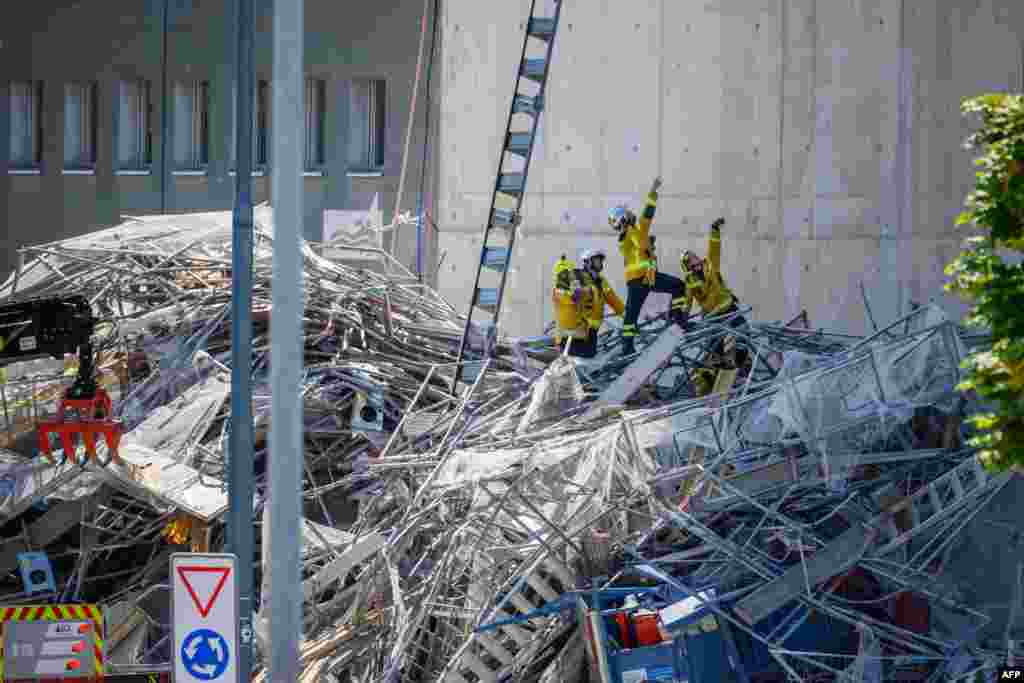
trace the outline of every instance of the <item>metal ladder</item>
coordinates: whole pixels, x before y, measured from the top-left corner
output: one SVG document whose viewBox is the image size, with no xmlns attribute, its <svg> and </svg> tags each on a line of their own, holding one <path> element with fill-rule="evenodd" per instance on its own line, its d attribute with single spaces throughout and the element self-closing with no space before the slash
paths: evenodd
<svg viewBox="0 0 1024 683">
<path fill-rule="evenodd" d="M 493 346 L 489 341 L 496 332 L 527 179 L 527 175 L 544 104 L 543 100 L 561 8 L 561 0 L 532 0 L 529 19 L 526 25 L 517 78 L 498 161 L 498 168 L 472 295 L 458 354 L 458 363 L 453 385 L 457 387 L 460 381 L 471 384 L 479 370 L 479 363 L 461 365 L 467 356 L 474 307 L 488 313 L 492 320 L 483 348 L 474 350 L 473 356 L 485 357 L 493 353 Z M 555 4 L 553 17 L 536 16 L 539 1 L 542 5 Z M 527 57 L 532 40 L 535 52 L 542 47 L 545 55 L 541 58 Z M 482 286 L 486 268 L 488 280 L 498 279 L 497 286 Z"/>
<path fill-rule="evenodd" d="M 533 659 L 538 647 L 544 645 L 543 632 L 551 617 L 540 616 L 529 620 L 524 616 L 550 602 L 557 601 L 563 590 L 568 590 L 575 586 L 575 578 L 571 570 L 557 557 L 545 554 L 533 562 L 521 575 L 523 580 L 517 581 L 508 591 L 508 602 L 495 616 L 498 621 L 518 619 L 519 623 L 505 623 L 493 630 L 485 632 L 473 632 L 454 655 L 452 661 L 443 673 L 443 683 L 469 683 L 474 679 L 479 683 L 496 683 L 520 665 Z"/>
<path fill-rule="evenodd" d="M 1004 486 L 1012 475 L 1008 473 L 990 474 L 984 467 L 977 455 L 972 455 L 947 472 L 885 510 L 887 514 L 879 515 L 879 532 L 878 545 L 871 553 L 871 557 L 881 557 L 900 547 L 925 530 L 952 521 L 954 516 L 963 511 L 965 504 L 980 499 L 982 494 Z M 898 490 L 895 482 L 875 492 L 872 496 L 879 507 L 884 507 L 884 496 Z M 893 515 L 905 509 L 909 514 L 909 527 L 903 530 L 896 523 Z"/>
</svg>

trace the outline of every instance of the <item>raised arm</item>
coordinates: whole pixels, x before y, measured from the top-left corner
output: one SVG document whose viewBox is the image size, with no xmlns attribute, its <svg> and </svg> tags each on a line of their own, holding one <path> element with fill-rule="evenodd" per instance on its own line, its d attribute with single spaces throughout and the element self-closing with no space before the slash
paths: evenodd
<svg viewBox="0 0 1024 683">
<path fill-rule="evenodd" d="M 658 196 L 658 191 L 662 184 L 661 178 L 657 177 L 653 182 L 650 190 L 647 196 L 642 213 L 638 221 L 637 227 L 642 239 L 647 239 L 651 225 L 655 215 Z"/>
<path fill-rule="evenodd" d="M 712 223 L 710 231 L 708 254 L 708 260 L 714 272 L 720 272 L 721 248 L 721 228 L 725 222 L 724 218 L 720 218 Z"/>
</svg>

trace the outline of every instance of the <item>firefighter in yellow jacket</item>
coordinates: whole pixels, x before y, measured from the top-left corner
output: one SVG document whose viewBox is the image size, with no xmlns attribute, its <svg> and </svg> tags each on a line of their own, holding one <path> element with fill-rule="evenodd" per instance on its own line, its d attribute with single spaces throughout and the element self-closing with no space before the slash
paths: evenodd
<svg viewBox="0 0 1024 683">
<path fill-rule="evenodd" d="M 579 347 L 575 355 L 570 347 L 570 354 L 585 358 L 592 358 L 596 355 L 598 334 L 604 321 L 605 307 L 609 306 L 618 315 L 623 315 L 625 308 L 623 302 L 602 274 L 606 255 L 602 249 L 584 251 L 581 260 L 582 269 L 578 272 L 583 290 L 581 301 L 583 318 L 588 328 L 586 342 Z"/>
<path fill-rule="evenodd" d="M 561 347 L 568 337 L 572 339 L 570 346 L 570 355 L 580 345 L 586 343 L 587 329 L 582 323 L 582 311 L 581 300 L 583 291 L 577 278 L 575 264 L 562 255 L 553 268 L 554 283 L 552 291 L 552 299 L 556 324 L 555 341 Z"/>
<path fill-rule="evenodd" d="M 711 224 L 707 259 L 702 259 L 694 252 L 688 250 L 680 257 L 680 266 L 685 278 L 686 294 L 683 311 L 688 316 L 692 303 L 696 302 L 706 320 L 712 321 L 716 318 L 725 318 L 732 316 L 727 323 L 731 328 L 739 328 L 747 325 L 744 316 L 735 315 L 738 311 L 739 300 L 726 284 L 721 271 L 721 230 L 725 223 L 724 218 L 719 218 Z M 726 364 L 735 367 L 743 367 L 748 355 L 743 349 L 735 350 L 735 336 L 728 335 L 716 344 L 714 352 L 724 357 Z"/>
<path fill-rule="evenodd" d="M 670 315 L 678 323 L 683 324 L 682 306 L 685 299 L 685 285 L 680 279 L 658 271 L 650 238 L 650 229 L 655 213 L 657 201 L 657 192 L 662 183 L 660 178 L 656 178 L 647 197 L 642 214 L 639 219 L 625 206 L 615 206 L 609 212 L 608 222 L 618 234 L 619 250 L 623 256 L 627 286 L 627 300 L 625 306 L 623 333 L 623 351 L 626 356 L 635 352 L 636 323 L 644 303 L 651 292 L 672 294 Z"/>
</svg>

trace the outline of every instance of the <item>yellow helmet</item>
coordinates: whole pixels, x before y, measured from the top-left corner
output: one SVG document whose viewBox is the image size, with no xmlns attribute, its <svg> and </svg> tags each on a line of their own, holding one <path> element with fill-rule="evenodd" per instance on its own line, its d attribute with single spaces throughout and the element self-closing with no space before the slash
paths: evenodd
<svg viewBox="0 0 1024 683">
<path fill-rule="evenodd" d="M 575 269 L 575 264 L 567 259 L 564 253 L 555 264 L 552 273 L 556 279 L 562 272 L 569 272 Z"/>
</svg>

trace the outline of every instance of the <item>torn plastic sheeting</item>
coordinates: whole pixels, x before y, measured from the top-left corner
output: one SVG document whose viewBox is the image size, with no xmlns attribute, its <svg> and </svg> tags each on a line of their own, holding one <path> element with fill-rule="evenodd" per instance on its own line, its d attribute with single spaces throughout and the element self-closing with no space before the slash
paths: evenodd
<svg viewBox="0 0 1024 683">
<path fill-rule="evenodd" d="M 927 394 L 926 405 L 950 388 L 947 376 L 956 365 L 940 330 L 927 331 L 925 339 L 898 340 L 894 342 L 875 342 L 843 363 L 823 363 L 820 359 L 798 351 L 787 351 L 775 386 L 743 401 L 751 403 L 747 418 L 716 435 L 710 416 L 715 414 L 702 405 L 664 419 L 635 425 L 640 447 L 695 446 L 717 449 L 724 434 L 732 432 L 753 443 L 773 443 L 790 434 L 799 434 L 808 445 L 823 452 L 833 444 L 822 442 L 822 436 L 843 423 L 871 415 L 877 416 L 883 426 L 909 417 L 918 400 L 908 400 L 908 393 L 915 387 L 935 383 L 934 376 L 939 375 L 938 388 Z M 927 364 L 916 362 L 901 366 L 908 356 L 916 353 L 932 361 Z M 942 324 L 941 311 L 927 320 Z M 877 438 L 874 433 L 863 433 L 864 440 Z"/>
<path fill-rule="evenodd" d="M 717 449 L 716 431 L 712 423 L 719 411 L 709 410 L 706 405 L 698 405 L 688 410 L 663 419 L 635 425 L 634 430 L 636 434 L 638 447 L 643 450 L 660 446 L 689 445 Z"/>
<path fill-rule="evenodd" d="M 544 468 L 553 466 L 572 456 L 578 449 L 573 447 L 557 448 L 532 448 L 473 450 L 456 450 L 449 455 L 434 481 L 433 487 L 445 487 L 492 478 L 501 474 L 518 465 L 527 465 L 531 467 Z"/>
<path fill-rule="evenodd" d="M 531 366 L 528 350 L 531 344 L 537 343 L 537 340 L 543 340 L 543 346 L 548 347 L 553 340 L 548 337 L 542 337 L 538 338 L 517 338 L 511 341 L 510 346 L 515 363 L 516 369 L 529 381 L 534 381 L 543 375 L 543 371 Z"/>
<path fill-rule="evenodd" d="M 596 506 L 602 507 L 604 502 L 611 497 L 613 477 L 615 473 L 615 465 L 623 465 L 617 459 L 618 437 L 621 433 L 621 426 L 615 426 L 601 430 L 587 446 L 559 464 L 565 478 L 573 482 L 580 491 L 573 495 L 564 495 L 554 501 L 537 506 L 547 518 L 556 524 L 562 524 L 578 515 L 584 516 L 584 508 Z"/>
<path fill-rule="evenodd" d="M 173 401 L 200 382 L 203 378 L 203 373 L 192 367 L 166 373 L 155 372 L 146 380 L 138 385 L 115 407 L 115 411 L 123 421 L 125 432 L 128 433 L 160 407 Z"/>
<path fill-rule="evenodd" d="M 123 437 L 122 445 L 133 444 L 147 448 L 181 462 L 185 460 L 192 442 L 202 437 L 210 427 L 222 409 L 230 393 L 230 383 L 225 381 L 217 374 L 213 374 L 173 401 L 152 411 L 149 416 Z"/>
<path fill-rule="evenodd" d="M 572 358 L 561 356 L 548 367 L 543 376 L 531 388 L 531 401 L 517 428 L 517 435 L 525 434 L 535 423 L 558 416 L 580 405 L 584 398 L 584 393 Z"/>
<path fill-rule="evenodd" d="M 955 346 L 948 342 L 952 324 L 946 321 L 942 327 L 929 333 L 923 340 L 911 340 L 874 349 L 875 364 L 879 369 L 881 388 L 885 403 L 902 402 L 915 406 L 935 404 L 950 393 L 949 389 L 959 381 L 959 365 L 962 358 Z"/>
</svg>

